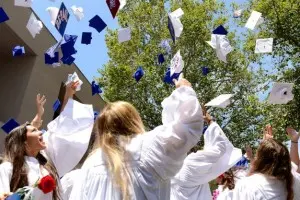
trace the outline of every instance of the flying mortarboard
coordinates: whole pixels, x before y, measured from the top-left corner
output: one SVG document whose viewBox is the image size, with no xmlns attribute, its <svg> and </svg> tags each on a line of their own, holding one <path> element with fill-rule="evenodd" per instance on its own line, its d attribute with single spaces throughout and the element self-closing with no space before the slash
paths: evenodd
<svg viewBox="0 0 300 200">
<path fill-rule="evenodd" d="M 129 41 L 131 38 L 131 30 L 128 26 L 127 28 L 122 28 L 118 30 L 118 39 L 119 43 L 126 42 L 124 41 Z"/>
<path fill-rule="evenodd" d="M 56 112 L 61 105 L 61 103 L 58 98 L 54 103 L 53 106 L 53 111 Z"/>
<path fill-rule="evenodd" d="M 14 47 L 12 51 L 14 57 L 15 56 L 20 56 L 25 54 L 25 48 L 22 46 L 17 46 L 15 47 Z"/>
<path fill-rule="evenodd" d="M 43 27 L 43 23 L 41 21 L 37 20 L 36 16 L 35 16 L 32 12 L 26 27 L 29 31 L 33 38 L 35 38 L 36 34 L 39 34 Z"/>
<path fill-rule="evenodd" d="M 215 98 L 206 104 L 204 105 L 207 106 L 222 108 L 226 108 L 229 104 L 230 106 L 231 101 L 232 96 L 233 98 L 233 94 L 223 94 Z"/>
<path fill-rule="evenodd" d="M 48 11 L 51 19 L 51 24 L 54 25 L 55 25 L 55 24 L 59 10 L 57 7 L 49 7 L 45 10 Z"/>
<path fill-rule="evenodd" d="M 174 56 L 171 61 L 170 72 L 171 72 L 170 76 L 172 76 L 174 73 L 178 73 L 182 72 L 182 71 L 184 67 L 184 62 L 180 54 L 180 49 Z"/>
<path fill-rule="evenodd" d="M 292 83 L 283 83 L 275 82 L 273 86 L 269 96 L 268 101 L 271 104 L 286 104 L 290 101 L 293 100 L 294 96 L 292 92 L 294 84 Z"/>
<path fill-rule="evenodd" d="M 75 60 L 75 58 L 71 56 L 67 56 L 69 57 L 62 57 L 61 60 L 64 64 L 71 65 Z"/>
<path fill-rule="evenodd" d="M 175 43 L 176 39 L 176 38 L 180 37 L 181 34 L 183 30 L 183 26 L 180 20 L 184 13 L 182 9 L 180 8 L 170 13 L 169 12 L 168 19 L 168 28 L 170 32 L 170 34 L 174 43 Z"/>
<path fill-rule="evenodd" d="M 102 91 L 99 85 L 95 83 L 97 82 L 93 81 L 92 82 L 91 88 L 92 90 L 92 96 L 96 95 L 94 94 L 98 94 L 102 93 Z"/>
<path fill-rule="evenodd" d="M 256 11 L 252 11 L 252 12 L 245 26 L 245 27 L 249 29 L 254 30 L 256 26 L 257 26 L 260 19 L 262 15 L 262 13 Z"/>
<path fill-rule="evenodd" d="M 234 19 L 235 18 L 237 18 L 241 17 L 242 13 L 243 10 L 241 9 L 239 10 L 235 10 L 233 14 Z"/>
<path fill-rule="evenodd" d="M 216 52 L 218 59 L 226 63 L 227 63 L 227 54 L 228 54 L 234 49 L 231 46 L 229 41 L 227 37 L 225 36 L 227 35 L 216 35 Z"/>
<path fill-rule="evenodd" d="M 31 7 L 33 0 L 15 0 L 15 4 L 13 5 L 17 6 L 26 7 Z"/>
<path fill-rule="evenodd" d="M 106 2 L 113 17 L 114 19 L 120 7 L 120 1 L 118 0 L 106 0 Z"/>
<path fill-rule="evenodd" d="M 45 53 L 45 64 L 54 65 L 52 64 L 59 63 L 59 52 L 54 52 L 54 57 L 51 57 L 49 54 Z"/>
<path fill-rule="evenodd" d="M 205 76 L 209 74 L 209 72 L 210 72 L 208 67 L 204 66 L 203 68 L 202 66 L 202 74 Z"/>
<path fill-rule="evenodd" d="M 81 90 L 81 86 L 83 83 L 79 78 L 76 72 L 72 73 L 74 74 L 68 74 L 68 78 L 65 84 L 66 85 L 70 84 L 68 83 L 77 82 L 78 80 L 78 84 L 76 88 L 76 91 L 80 91 Z"/>
<path fill-rule="evenodd" d="M 180 76 L 181 73 L 174 73 L 171 77 L 170 73 L 171 75 L 170 69 L 169 67 L 164 77 L 164 80 L 162 80 L 166 83 L 174 85 L 173 79 L 174 79 L 178 80 Z"/>
<path fill-rule="evenodd" d="M 213 32 L 213 34 L 220 35 L 227 35 L 228 33 L 226 29 L 221 25 L 217 27 Z"/>
<path fill-rule="evenodd" d="M 15 128 L 21 125 L 14 119 L 12 118 L 10 119 L 4 124 L 3 124 L 1 128 L 8 134 Z"/>
<path fill-rule="evenodd" d="M 98 15 L 94 16 L 89 22 L 89 26 L 95 28 L 99 33 L 103 30 L 104 30 L 107 25 L 106 24 Z"/>
<path fill-rule="evenodd" d="M 92 37 L 92 33 L 90 32 L 83 32 L 82 35 L 81 42 L 82 44 L 86 44 L 87 45 L 91 43 Z"/>
<path fill-rule="evenodd" d="M 138 67 L 138 68 L 135 73 L 134 72 L 133 79 L 134 77 L 136 81 L 139 82 L 142 77 L 143 77 L 145 73 L 143 69 L 141 68 L 143 67 Z"/>
<path fill-rule="evenodd" d="M 271 53 L 273 50 L 273 38 L 266 38 L 264 39 L 258 39 L 256 40 L 255 53 Z"/>
<path fill-rule="evenodd" d="M 69 35 L 65 34 L 64 36 L 64 40 L 61 45 L 61 48 L 63 56 L 61 59 L 61 61 L 65 64 L 71 65 L 74 62 L 75 58 L 71 56 L 77 53 L 77 51 L 74 47 L 75 43 L 77 39 L 77 36 L 75 35 Z"/>
<path fill-rule="evenodd" d="M 0 23 L 2 23 L 8 20 L 9 20 L 9 18 L 2 7 L 0 7 Z"/>
<path fill-rule="evenodd" d="M 165 60 L 163 54 L 159 54 L 158 57 L 158 63 L 161 64 L 165 62 Z"/>
<path fill-rule="evenodd" d="M 83 9 L 82 7 L 76 7 L 76 5 L 73 5 L 71 8 L 71 9 L 73 12 L 73 13 L 75 16 L 77 20 L 77 21 L 81 21 L 82 20 L 84 16 Z"/>
</svg>

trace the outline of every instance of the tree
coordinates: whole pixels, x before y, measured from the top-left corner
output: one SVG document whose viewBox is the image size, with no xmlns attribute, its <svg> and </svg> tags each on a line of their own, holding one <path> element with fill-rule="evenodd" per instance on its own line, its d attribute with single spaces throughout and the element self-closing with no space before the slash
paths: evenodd
<svg viewBox="0 0 300 200">
<path fill-rule="evenodd" d="M 227 64 L 218 60 L 214 51 L 205 41 L 210 40 L 212 30 L 221 24 L 226 24 L 228 20 L 225 4 L 217 1 L 203 1 L 183 0 L 179 2 L 174 0 L 163 1 L 155 0 L 150 1 L 136 0 L 129 3 L 117 16 L 121 27 L 130 26 L 132 37 L 130 41 L 120 44 L 117 40 L 117 31 L 109 30 L 106 39 L 110 59 L 103 69 L 98 71 L 101 75 L 98 80 L 100 84 L 104 89 L 104 98 L 108 101 L 122 100 L 131 102 L 139 111 L 147 128 L 152 129 L 161 123 L 161 101 L 174 90 L 174 86 L 163 83 L 163 77 L 172 58 L 179 48 L 185 62 L 184 75 L 192 84 L 201 102 L 207 102 L 218 95 L 226 93 L 234 93 L 234 103 L 226 109 L 211 109 L 213 115 L 223 127 L 227 135 L 236 146 L 241 147 L 250 142 L 254 144 L 261 132 L 263 122 L 259 120 L 264 113 L 257 96 L 257 86 L 264 83 L 266 78 L 263 70 L 253 70 L 248 67 L 251 62 L 240 49 L 239 45 L 240 39 L 233 33 L 227 34 L 235 50 L 229 54 Z M 175 44 L 171 44 L 171 53 L 158 46 L 162 40 L 170 38 L 169 32 L 167 28 L 168 12 L 173 11 L 181 6 L 185 13 L 181 20 L 184 26 L 184 30 L 181 36 Z M 145 71 L 145 75 L 137 84 L 132 76 L 138 66 L 142 66 Z M 164 53 L 166 60 L 165 64 L 159 65 L 156 58 L 159 53 Z M 210 68 L 210 73 L 205 77 L 200 70 L 204 65 Z"/>
</svg>

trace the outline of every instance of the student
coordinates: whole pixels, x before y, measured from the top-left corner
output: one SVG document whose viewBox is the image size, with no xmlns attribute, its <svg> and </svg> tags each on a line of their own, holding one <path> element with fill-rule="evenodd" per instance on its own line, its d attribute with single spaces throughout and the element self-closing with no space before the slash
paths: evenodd
<svg viewBox="0 0 300 200">
<path fill-rule="evenodd" d="M 39 190 L 35 190 L 34 198 L 46 200 L 54 199 L 55 200 L 60 199 L 59 184 L 59 178 L 74 168 L 80 160 L 86 150 L 93 124 L 93 120 L 94 116 L 92 106 L 81 104 L 69 98 L 73 97 L 77 83 L 72 83 L 67 86 L 65 97 L 65 101 L 63 104 L 63 111 L 56 119 L 48 124 L 48 131 L 44 134 L 37 129 L 41 126 L 41 121 L 44 111 L 45 97 L 37 96 L 37 101 L 38 113 L 33 123 L 26 123 L 14 129 L 6 136 L 5 145 L 4 161 L 0 166 L 0 199 L 2 200 L 8 193 L 13 192 L 20 188 L 27 186 L 32 186 L 41 178 L 47 175 L 51 175 L 56 181 L 57 187 L 50 193 L 44 194 Z"/>
<path fill-rule="evenodd" d="M 140 115 L 132 105 L 126 102 L 120 102 L 108 103 L 97 120 L 98 128 L 97 143 L 96 148 L 89 156 L 80 170 L 75 172 L 70 172 L 75 174 L 75 181 L 65 180 L 70 182 L 71 191 L 67 198 L 74 200 L 82 200 L 101 199 L 110 200 L 133 199 L 137 200 L 146 199 L 152 200 L 169 199 L 170 193 L 170 178 L 174 176 L 180 169 L 186 154 L 190 148 L 196 144 L 202 134 L 203 122 L 202 111 L 195 92 L 188 81 L 184 79 L 175 82 L 177 89 L 167 98 L 162 103 L 163 110 L 162 115 L 163 125 L 160 126 L 149 132 L 145 131 Z"/>
<path fill-rule="evenodd" d="M 210 192 L 209 182 L 213 180 L 225 172 L 238 162 L 241 158 L 242 154 L 241 150 L 233 147 L 233 146 L 227 138 L 220 127 L 217 123 L 212 121 L 210 116 L 207 113 L 205 119 L 209 125 L 207 129 L 204 134 L 204 149 L 190 154 L 185 158 L 184 163 L 181 169 L 172 180 L 171 195 L 171 200 L 197 200 L 201 199 L 205 200 L 212 199 L 211 190 Z"/>
<path fill-rule="evenodd" d="M 272 130 L 272 126 L 267 126 L 266 130 L 264 134 L 264 139 L 257 149 L 256 155 L 251 165 L 250 171 L 249 175 L 242 180 L 237 183 L 235 188 L 233 192 L 233 199 L 236 200 L 280 200 L 292 200 L 294 196 L 293 189 L 293 177 L 291 173 L 291 161 L 289 155 L 288 149 L 281 143 L 273 138 Z"/>
</svg>

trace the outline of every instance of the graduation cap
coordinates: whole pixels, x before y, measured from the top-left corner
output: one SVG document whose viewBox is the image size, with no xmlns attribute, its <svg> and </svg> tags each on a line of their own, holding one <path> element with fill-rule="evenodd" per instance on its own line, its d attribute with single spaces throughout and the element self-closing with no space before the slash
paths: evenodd
<svg viewBox="0 0 300 200">
<path fill-rule="evenodd" d="M 89 26 L 95 28 L 99 33 L 103 30 L 104 30 L 107 25 L 106 24 L 98 15 L 94 16 L 89 22 Z"/>
<path fill-rule="evenodd" d="M 231 100 L 230 100 L 233 96 L 233 94 L 223 94 L 215 98 L 206 104 L 204 105 L 207 106 L 222 108 L 226 108 L 229 104 L 230 106 Z"/>
<path fill-rule="evenodd" d="M 19 194 L 15 193 L 5 198 L 5 200 L 21 200 L 21 196 Z"/>
<path fill-rule="evenodd" d="M 68 74 L 68 78 L 65 84 L 65 85 L 69 85 L 67 84 L 74 82 L 78 82 L 78 84 L 76 88 L 76 91 L 80 91 L 81 90 L 81 86 L 83 83 L 79 78 L 76 72 L 72 73 L 74 74 Z"/>
<path fill-rule="evenodd" d="M 61 61 L 65 64 L 71 65 L 75 60 L 75 58 L 71 56 L 77 53 L 77 51 L 74 47 L 75 43 L 77 39 L 77 36 L 75 35 L 66 35 L 68 34 L 64 35 L 64 40 L 62 44 L 61 43 L 61 48 L 63 56 L 61 59 Z"/>
<path fill-rule="evenodd" d="M 158 57 L 158 63 L 161 64 L 165 62 L 165 60 L 163 54 L 159 54 Z"/>
<path fill-rule="evenodd" d="M 82 35 L 81 42 L 82 44 L 86 44 L 87 45 L 91 43 L 92 37 L 92 33 L 90 32 L 83 32 Z"/>
<path fill-rule="evenodd" d="M 71 65 L 75 60 L 75 58 L 71 56 L 67 56 L 69 57 L 62 57 L 61 60 L 64 64 Z"/>
<path fill-rule="evenodd" d="M 264 39 L 258 39 L 256 40 L 255 53 L 271 53 L 273 50 L 273 38 L 266 38 Z"/>
<path fill-rule="evenodd" d="M 143 67 L 138 67 L 138 68 L 135 73 L 134 72 L 133 79 L 134 77 L 136 81 L 139 82 L 142 77 L 143 77 L 145 73 L 143 69 L 141 68 Z"/>
<path fill-rule="evenodd" d="M 8 20 L 9 20 L 9 18 L 6 13 L 2 7 L 0 7 L 0 23 L 2 23 Z"/>
<path fill-rule="evenodd" d="M 83 9 L 82 7 L 76 7 L 76 5 L 73 5 L 71 8 L 71 9 L 73 12 L 73 13 L 75 16 L 77 20 L 77 21 L 81 21 L 82 20 L 84 16 Z"/>
<path fill-rule="evenodd" d="M 32 12 L 26 27 L 29 31 L 33 38 L 35 38 L 36 34 L 39 34 L 43 27 L 43 23 L 41 21 L 37 20 L 36 16 L 35 16 Z"/>
<path fill-rule="evenodd" d="M 15 128 L 21 125 L 14 119 L 12 118 L 10 119 L 4 124 L 3 124 L 1 128 L 8 134 Z"/>
<path fill-rule="evenodd" d="M 55 7 L 49 7 L 45 10 L 48 11 L 51 19 L 51 24 L 54 25 L 55 25 L 55 24 L 59 10 L 59 8 Z"/>
<path fill-rule="evenodd" d="M 269 96 L 268 101 L 271 104 L 286 104 L 290 101 L 293 100 L 294 96 L 292 92 L 294 84 L 292 83 L 283 83 L 275 82 L 273 85 L 272 89 Z"/>
<path fill-rule="evenodd" d="M 131 38 L 131 30 L 128 26 L 127 28 L 122 28 L 118 30 L 118 39 L 119 43 L 126 42 L 124 41 L 129 41 Z"/>
<path fill-rule="evenodd" d="M 61 105 L 61 101 L 60 103 L 59 99 L 58 99 L 54 102 L 53 107 L 54 112 L 56 112 Z"/>
<path fill-rule="evenodd" d="M 49 54 L 45 53 L 45 64 L 48 64 L 53 65 L 55 63 L 59 63 L 59 52 L 55 52 L 54 55 L 54 57 L 51 57 Z"/>
<path fill-rule="evenodd" d="M 184 13 L 182 9 L 180 8 L 178 8 L 178 9 L 174 11 L 168 15 L 168 28 L 170 32 L 173 41 L 175 44 L 176 38 L 176 37 L 179 38 L 183 30 L 183 26 L 180 20 Z"/>
<path fill-rule="evenodd" d="M 178 80 L 180 76 L 181 72 L 179 73 L 175 73 L 171 76 L 170 68 L 169 67 L 164 77 L 164 80 L 162 80 L 166 83 L 174 85 L 173 79 L 174 79 Z"/>
<path fill-rule="evenodd" d="M 226 36 L 227 35 L 216 35 L 216 52 L 217 56 L 219 59 L 220 60 L 226 63 L 227 63 L 227 54 L 229 54 L 233 49 L 231 45 L 230 46 L 230 42 Z"/>
<path fill-rule="evenodd" d="M 15 0 L 14 6 L 15 5 L 16 6 L 27 7 L 31 7 L 33 0 Z"/>
<path fill-rule="evenodd" d="M 220 35 L 227 35 L 228 33 L 226 29 L 221 25 L 217 27 L 213 32 L 213 34 Z"/>
<path fill-rule="evenodd" d="M 14 47 L 12 51 L 14 57 L 15 56 L 20 56 L 25 54 L 25 50 L 24 46 L 17 46 L 15 47 Z"/>
<path fill-rule="evenodd" d="M 114 19 L 120 7 L 120 1 L 118 0 L 106 0 L 106 2 L 113 17 Z"/>
<path fill-rule="evenodd" d="M 93 81 L 92 82 L 91 88 L 92 90 L 92 96 L 96 95 L 94 94 L 98 94 L 102 93 L 102 91 L 99 85 L 95 83 L 97 82 Z"/>
<path fill-rule="evenodd" d="M 241 9 L 239 10 L 235 10 L 233 14 L 234 19 L 235 18 L 237 18 L 241 17 L 242 13 L 243 10 Z"/>
<path fill-rule="evenodd" d="M 171 61 L 170 72 L 172 73 L 170 74 L 171 76 L 175 73 L 179 73 L 183 70 L 184 66 L 184 62 L 180 54 L 180 50 L 178 50 L 178 51 L 174 56 Z"/>
<path fill-rule="evenodd" d="M 208 75 L 209 71 L 210 72 L 208 67 L 204 66 L 203 68 L 202 66 L 202 73 L 204 76 Z"/>
<path fill-rule="evenodd" d="M 258 22 L 260 21 L 261 24 L 262 20 L 261 18 L 262 14 L 262 13 L 256 11 L 252 11 L 252 12 L 245 26 L 245 27 L 249 29 L 254 30 L 254 28 L 258 25 L 260 24 Z"/>
<path fill-rule="evenodd" d="M 94 112 L 94 122 L 96 120 L 99 114 L 99 112 L 95 111 Z"/>
</svg>

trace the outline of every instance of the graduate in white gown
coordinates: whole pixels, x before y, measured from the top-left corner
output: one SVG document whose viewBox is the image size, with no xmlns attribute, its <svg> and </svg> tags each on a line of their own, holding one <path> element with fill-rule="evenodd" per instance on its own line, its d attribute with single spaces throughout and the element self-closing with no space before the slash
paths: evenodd
<svg viewBox="0 0 300 200">
<path fill-rule="evenodd" d="M 34 199 L 50 200 L 53 199 L 55 200 L 60 199 L 59 182 L 59 178 L 74 168 L 79 162 L 86 150 L 94 122 L 94 113 L 91 105 L 85 105 L 70 99 L 75 92 L 76 83 L 72 83 L 67 86 L 64 104 L 62 113 L 54 120 L 48 124 L 48 130 L 44 135 L 37 129 L 41 124 L 41 119 L 44 112 L 43 106 L 45 102 L 45 97 L 37 96 L 38 113 L 32 124 L 27 123 L 16 128 L 9 133 L 5 140 L 5 148 L 4 161 L 0 166 L 0 199 L 2 200 L 7 196 L 5 193 L 15 192 L 19 188 L 27 186 L 33 186 L 38 180 L 47 175 L 51 175 L 56 181 L 57 188 L 52 192 L 45 194 L 40 189 L 35 189 L 33 193 Z"/>
<path fill-rule="evenodd" d="M 185 158 L 184 163 L 181 169 L 172 180 L 171 195 L 171 200 L 207 200 L 212 199 L 211 190 L 210 192 L 209 182 L 213 180 L 225 172 L 238 162 L 241 158 L 242 154 L 241 150 L 234 147 L 228 139 L 220 127 L 216 122 L 213 122 L 207 113 L 205 118 L 210 125 L 207 129 L 204 134 L 204 149 L 190 154 Z"/>
<path fill-rule="evenodd" d="M 293 194 L 293 177 L 291 173 L 291 161 L 289 155 L 288 149 L 281 143 L 273 138 L 272 130 L 272 126 L 267 126 L 266 130 L 264 134 L 264 138 L 257 150 L 256 155 L 251 165 L 250 171 L 249 175 L 242 180 L 237 183 L 233 192 L 233 200 L 292 200 L 294 195 Z"/>
<path fill-rule="evenodd" d="M 129 199 L 134 200 L 166 200 L 170 198 L 170 178 L 174 176 L 180 169 L 188 151 L 196 144 L 202 134 L 203 122 L 203 118 L 202 111 L 195 92 L 188 81 L 184 79 L 180 79 L 174 82 L 177 88 L 171 95 L 162 102 L 162 118 L 163 124 L 151 131 L 145 132 L 141 118 L 135 108 L 130 104 L 126 102 L 120 102 L 108 103 L 97 120 L 98 131 L 97 140 L 98 144 L 96 148 L 87 159 L 81 169 L 70 173 L 63 178 L 64 192 L 71 192 L 66 198 L 74 200 L 94 200 L 98 199 L 113 200 Z"/>
</svg>

